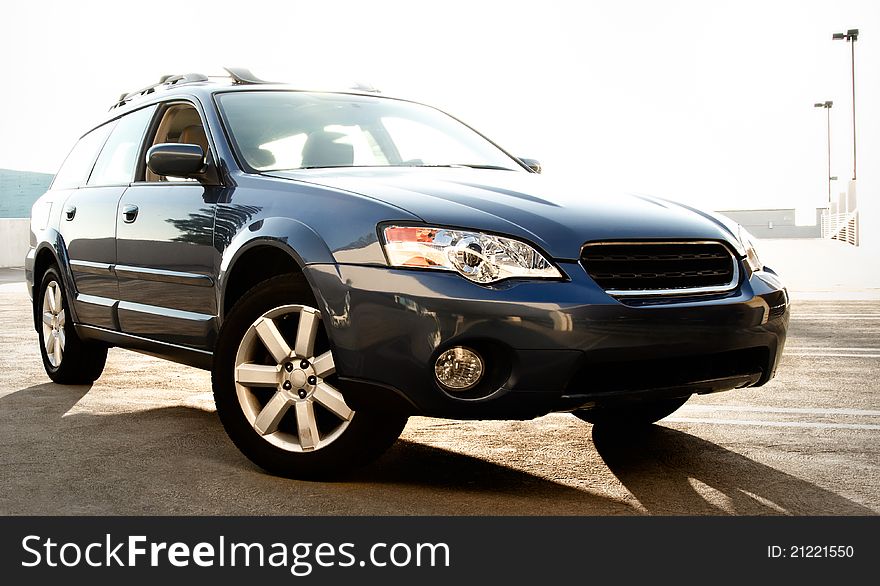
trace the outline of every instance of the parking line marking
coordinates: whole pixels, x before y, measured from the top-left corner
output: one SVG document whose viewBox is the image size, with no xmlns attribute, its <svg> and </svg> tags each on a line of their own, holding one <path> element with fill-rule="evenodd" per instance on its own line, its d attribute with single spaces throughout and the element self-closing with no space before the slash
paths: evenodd
<svg viewBox="0 0 880 586">
<path fill-rule="evenodd" d="M 787 422 L 752 420 L 699 418 L 679 417 L 670 417 L 660 421 L 672 423 L 689 423 L 704 424 L 750 426 L 787 427 L 798 428 L 827 429 L 874 430 L 880 430 L 880 424 L 825 423 L 813 422 Z"/>
<path fill-rule="evenodd" d="M 815 346 L 786 346 L 785 350 L 800 351 L 842 351 L 865 352 L 880 352 L 880 347 L 837 347 Z"/>
<path fill-rule="evenodd" d="M 880 320 L 880 315 L 836 314 L 808 315 L 798 315 L 796 314 L 791 316 L 791 320 Z"/>
<path fill-rule="evenodd" d="M 837 415 L 848 416 L 880 417 L 880 410 L 844 409 L 846 408 L 810 408 L 776 407 L 745 406 L 733 405 L 708 405 L 692 404 L 690 405 L 684 405 L 681 409 L 689 411 L 731 411 L 765 413 L 782 413 L 795 414 L 826 415 L 833 416 Z"/>
<path fill-rule="evenodd" d="M 845 357 L 868 358 L 880 358 L 880 354 L 869 354 L 847 353 L 829 353 L 789 352 L 784 352 L 782 356 L 797 357 Z"/>
</svg>

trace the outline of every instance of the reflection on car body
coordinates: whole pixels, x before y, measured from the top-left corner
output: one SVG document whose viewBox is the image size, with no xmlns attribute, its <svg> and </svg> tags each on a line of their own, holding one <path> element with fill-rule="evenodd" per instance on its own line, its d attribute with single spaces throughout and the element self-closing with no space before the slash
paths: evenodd
<svg viewBox="0 0 880 586">
<path fill-rule="evenodd" d="M 596 425 L 622 428 L 650 424 L 677 409 L 691 395 L 765 384 L 775 374 L 786 336 L 790 303 L 778 275 L 762 264 L 746 231 L 706 212 L 653 197 L 595 193 L 587 183 L 563 186 L 540 175 L 540 163 L 511 156 L 471 128 L 432 107 L 361 91 L 318 92 L 265 83 L 234 69 L 230 80 L 218 80 L 195 74 L 177 76 L 124 97 L 111 110 L 106 121 L 80 138 L 49 190 L 35 205 L 26 269 L 45 370 L 57 383 L 90 383 L 101 374 L 108 346 L 121 346 L 211 370 L 218 413 L 231 439 L 250 459 L 275 474 L 325 478 L 375 458 L 396 439 L 410 414 L 466 419 L 529 418 L 566 410 Z"/>
</svg>

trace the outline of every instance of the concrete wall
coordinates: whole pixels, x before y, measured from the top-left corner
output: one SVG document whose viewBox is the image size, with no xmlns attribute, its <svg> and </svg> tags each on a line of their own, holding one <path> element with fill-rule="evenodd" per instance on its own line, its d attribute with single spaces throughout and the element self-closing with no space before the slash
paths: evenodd
<svg viewBox="0 0 880 586">
<path fill-rule="evenodd" d="M 816 208 L 816 226 L 796 226 L 795 221 L 795 209 L 728 210 L 719 212 L 745 227 L 752 234 L 758 238 L 821 238 L 821 217 L 823 208 Z"/>
<path fill-rule="evenodd" d="M 0 218 L 0 267 L 19 267 L 24 265 L 24 258 L 29 247 L 30 225 L 30 219 L 8 218 Z"/>
<path fill-rule="evenodd" d="M 31 207 L 35 200 L 46 191 L 53 178 L 52 174 L 38 173 L 4 169 L 0 169 L 0 218 L 25 218 L 30 216 Z"/>
</svg>

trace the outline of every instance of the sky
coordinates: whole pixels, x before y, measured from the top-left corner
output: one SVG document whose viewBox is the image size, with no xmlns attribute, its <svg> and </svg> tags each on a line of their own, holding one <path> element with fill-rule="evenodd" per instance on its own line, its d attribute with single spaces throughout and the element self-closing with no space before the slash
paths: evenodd
<svg viewBox="0 0 880 586">
<path fill-rule="evenodd" d="M 30 1 L 4 5 L 0 52 L 4 56 L 0 98 L 0 167 L 54 173 L 78 136 L 103 114 L 120 94 L 154 82 L 163 74 L 191 72 L 221 74 L 223 66 L 247 67 L 259 76 L 314 87 L 367 81 L 386 93 L 430 103 L 469 123 L 514 154 L 541 160 L 546 174 L 570 183 L 573 191 L 626 191 L 669 197 L 711 209 L 822 207 L 827 199 L 825 112 L 812 104 L 832 99 L 832 174 L 839 177 L 838 189 L 845 189 L 852 167 L 850 52 L 847 43 L 831 40 L 832 33 L 858 27 L 862 34 L 856 46 L 860 202 L 879 211 L 880 105 L 880 1 L 576 1 L 313 2 L 260 0 L 197 2 L 151 0 L 149 9 L 135 10 L 133 3 Z"/>
</svg>

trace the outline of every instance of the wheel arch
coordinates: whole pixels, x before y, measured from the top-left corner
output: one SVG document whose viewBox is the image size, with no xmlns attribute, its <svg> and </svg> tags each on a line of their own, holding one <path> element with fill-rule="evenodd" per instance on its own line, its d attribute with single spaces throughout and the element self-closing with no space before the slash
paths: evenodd
<svg viewBox="0 0 880 586">
<path fill-rule="evenodd" d="M 303 269 L 307 264 L 336 262 L 325 242 L 312 230 L 303 223 L 287 218 L 268 218 L 255 223 L 237 235 L 223 253 L 218 279 L 218 308 L 221 321 L 238 299 L 255 285 L 272 277 L 290 273 L 298 275 L 306 282 L 316 298 L 320 298 Z"/>
<path fill-rule="evenodd" d="M 68 293 L 70 318 L 76 323 L 77 319 L 74 301 L 76 293 L 75 284 L 70 267 L 68 258 L 62 236 L 54 230 L 49 230 L 44 238 L 35 246 L 33 273 L 33 282 L 28 286 L 32 286 L 33 299 L 32 308 L 34 329 L 39 332 L 41 322 L 38 301 L 38 289 L 45 273 L 52 266 L 57 267 L 63 282 L 64 289 Z"/>
</svg>

